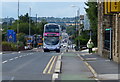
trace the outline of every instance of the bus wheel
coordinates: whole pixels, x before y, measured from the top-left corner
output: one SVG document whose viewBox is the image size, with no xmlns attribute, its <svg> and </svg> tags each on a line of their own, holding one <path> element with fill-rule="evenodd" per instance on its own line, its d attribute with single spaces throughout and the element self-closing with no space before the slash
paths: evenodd
<svg viewBox="0 0 120 82">
<path fill-rule="evenodd" d="M 60 50 L 56 50 L 57 53 L 60 53 Z"/>
<path fill-rule="evenodd" d="M 44 52 L 47 52 L 47 50 L 44 50 Z"/>
</svg>

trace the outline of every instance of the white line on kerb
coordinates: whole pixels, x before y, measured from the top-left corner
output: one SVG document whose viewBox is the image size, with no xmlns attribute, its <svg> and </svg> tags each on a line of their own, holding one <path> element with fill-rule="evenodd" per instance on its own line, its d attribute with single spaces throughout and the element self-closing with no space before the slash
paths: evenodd
<svg viewBox="0 0 120 82">
<path fill-rule="evenodd" d="M 5 61 L 1 62 L 3 63 L 7 63 L 9 61 L 7 60 Z"/>
</svg>

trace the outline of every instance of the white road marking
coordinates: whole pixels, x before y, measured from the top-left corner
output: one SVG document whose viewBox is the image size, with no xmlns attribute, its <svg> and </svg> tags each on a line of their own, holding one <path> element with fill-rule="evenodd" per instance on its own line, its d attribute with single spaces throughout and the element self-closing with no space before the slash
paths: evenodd
<svg viewBox="0 0 120 82">
<path fill-rule="evenodd" d="M 90 59 L 95 60 L 98 58 L 87 58 L 85 59 L 92 60 Z"/>
<path fill-rule="evenodd" d="M 14 53 L 10 53 L 12 54 L 16 54 L 16 52 L 12 52 Z"/>
<path fill-rule="evenodd" d="M 17 53 L 22 53 L 20 51 Z"/>
<path fill-rule="evenodd" d="M 18 56 L 21 57 L 22 57 L 22 55 Z"/>
<path fill-rule="evenodd" d="M 11 80 L 14 80 L 15 77 L 12 77 Z"/>
<path fill-rule="evenodd" d="M 1 51 L 0 54 L 3 54 Z"/>
<path fill-rule="evenodd" d="M 7 63 L 9 61 L 7 60 L 5 61 L 1 62 L 3 63 Z"/>
<path fill-rule="evenodd" d="M 14 59 L 12 58 L 8 60 L 12 61 Z"/>
<path fill-rule="evenodd" d="M 16 60 L 18 57 L 15 57 Z"/>
<path fill-rule="evenodd" d="M 29 54 L 25 54 L 27 55 L 20 55 L 20 56 L 9 59 L 9 62 L 10 61 L 20 58 L 24 56 L 25 56 L 29 55 Z M 6 60 L 1 63 L 7 63 L 8 61 L 8 60 Z M 31 54 L 32 54 L 34 53 L 30 53 L 31 56 Z M 15 52 L 14 51 L 14 53 L 15 53 Z M 13 54 L 13 53 L 12 52 L 12 54 Z"/>
<path fill-rule="evenodd" d="M 111 61 L 109 60 L 104 60 L 107 61 Z"/>
<path fill-rule="evenodd" d="M 56 81 L 54 80 L 58 78 L 58 74 L 56 73 L 54 73 L 52 77 L 52 82 Z"/>
</svg>

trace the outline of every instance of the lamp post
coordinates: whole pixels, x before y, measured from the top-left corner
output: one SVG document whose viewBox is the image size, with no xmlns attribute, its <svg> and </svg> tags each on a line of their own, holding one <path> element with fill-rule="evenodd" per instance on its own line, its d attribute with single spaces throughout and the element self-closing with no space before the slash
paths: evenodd
<svg viewBox="0 0 120 82">
<path fill-rule="evenodd" d="M 79 7 L 75 5 L 72 5 L 70 6 L 75 8 L 76 6 L 78 8 L 76 12 L 77 12 L 75 16 L 75 23 L 76 33 L 76 37 L 79 36 L 79 28 L 78 19 L 76 18 L 79 18 L 79 13 L 80 15 L 79 11 L 80 13 L 80 8 Z M 80 43 L 78 39 L 77 41 L 77 45 L 76 43 L 77 50 L 80 50 Z"/>
</svg>

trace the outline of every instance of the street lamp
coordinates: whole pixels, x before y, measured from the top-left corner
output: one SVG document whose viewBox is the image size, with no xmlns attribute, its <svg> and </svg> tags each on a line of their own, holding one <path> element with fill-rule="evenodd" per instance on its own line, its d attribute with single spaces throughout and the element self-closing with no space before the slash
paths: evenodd
<svg viewBox="0 0 120 82">
<path fill-rule="evenodd" d="M 78 19 L 76 18 L 79 18 L 79 13 L 80 15 L 79 11 L 80 13 L 80 8 L 79 7 L 75 5 L 72 5 L 70 6 L 75 8 L 76 6 L 78 8 L 76 12 L 77 12 L 77 15 L 75 15 L 75 23 L 76 33 L 76 37 L 79 36 L 79 25 L 78 27 L 79 23 L 78 25 Z M 76 43 L 77 49 L 78 51 L 80 48 L 80 43 L 78 39 L 77 41 L 77 45 Z"/>
</svg>

